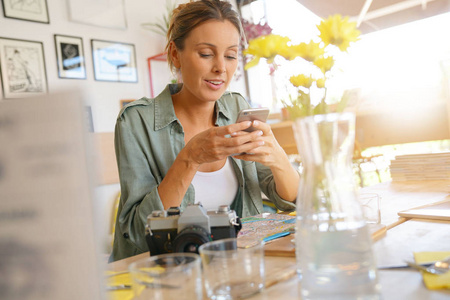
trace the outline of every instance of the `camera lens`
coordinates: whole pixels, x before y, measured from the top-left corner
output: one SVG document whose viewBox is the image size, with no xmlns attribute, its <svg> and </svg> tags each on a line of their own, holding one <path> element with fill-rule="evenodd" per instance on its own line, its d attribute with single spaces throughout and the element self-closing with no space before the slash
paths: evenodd
<svg viewBox="0 0 450 300">
<path fill-rule="evenodd" d="M 184 252 L 194 253 L 198 253 L 198 251 L 199 245 L 193 244 L 189 244 L 185 246 Z"/>
<path fill-rule="evenodd" d="M 195 225 L 187 227 L 180 232 L 176 237 L 173 242 L 173 252 L 179 252 L 198 253 L 198 248 L 203 244 L 208 242 L 212 240 L 210 234 L 203 228 Z"/>
</svg>

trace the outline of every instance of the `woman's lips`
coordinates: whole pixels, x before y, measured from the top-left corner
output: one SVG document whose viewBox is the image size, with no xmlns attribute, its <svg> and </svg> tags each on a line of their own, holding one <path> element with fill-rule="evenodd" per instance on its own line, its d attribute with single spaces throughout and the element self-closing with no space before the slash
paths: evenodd
<svg viewBox="0 0 450 300">
<path fill-rule="evenodd" d="M 211 88 L 215 90 L 217 90 L 221 88 L 224 84 L 225 82 L 222 80 L 205 80 L 206 84 Z"/>
</svg>

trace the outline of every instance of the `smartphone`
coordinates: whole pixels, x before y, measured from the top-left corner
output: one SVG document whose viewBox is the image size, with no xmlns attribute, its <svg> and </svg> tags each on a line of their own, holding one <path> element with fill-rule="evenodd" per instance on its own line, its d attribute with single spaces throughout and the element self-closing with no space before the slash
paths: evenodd
<svg viewBox="0 0 450 300">
<path fill-rule="evenodd" d="M 264 107 L 262 108 L 254 108 L 244 109 L 239 112 L 236 122 L 237 123 L 245 121 L 250 121 L 257 120 L 262 122 L 266 122 L 268 116 L 270 111 L 269 108 Z M 251 132 L 258 129 L 252 127 L 250 127 L 244 130 L 250 132 Z"/>
</svg>

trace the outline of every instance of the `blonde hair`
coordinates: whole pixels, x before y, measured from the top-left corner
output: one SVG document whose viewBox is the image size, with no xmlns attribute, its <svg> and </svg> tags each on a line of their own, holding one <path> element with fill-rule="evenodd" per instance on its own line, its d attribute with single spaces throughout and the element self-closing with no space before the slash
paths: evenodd
<svg viewBox="0 0 450 300">
<path fill-rule="evenodd" d="M 170 47 L 172 40 L 178 50 L 183 50 L 185 40 L 191 31 L 198 26 L 203 23 L 210 20 L 227 21 L 231 22 L 237 29 L 241 38 L 243 35 L 243 31 L 242 26 L 238 12 L 234 10 L 232 6 L 228 1 L 220 0 L 203 0 L 195 1 L 191 0 L 190 2 L 181 4 L 173 10 L 173 12 L 167 34 L 167 43 L 165 49 L 167 53 L 167 59 L 169 67 L 173 72 L 176 69 L 170 56 Z"/>
</svg>

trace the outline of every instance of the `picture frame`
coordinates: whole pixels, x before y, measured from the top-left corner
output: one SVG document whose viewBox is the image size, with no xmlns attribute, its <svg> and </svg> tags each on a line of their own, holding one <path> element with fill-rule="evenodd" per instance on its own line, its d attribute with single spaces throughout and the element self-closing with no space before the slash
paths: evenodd
<svg viewBox="0 0 450 300">
<path fill-rule="evenodd" d="M 129 104 L 130 103 L 136 100 L 134 99 L 123 99 L 121 100 L 120 101 L 120 108 L 122 108 Z"/>
<path fill-rule="evenodd" d="M 95 80 L 100 81 L 124 82 L 133 83 L 137 83 L 138 81 L 136 62 L 135 47 L 133 44 L 119 42 L 91 39 L 92 56 L 94 69 L 94 76 Z"/>
<path fill-rule="evenodd" d="M 2 0 L 3 11 L 5 18 L 9 18 L 22 20 L 43 23 L 50 24 L 48 11 L 47 0 L 20 1 L 14 0 Z"/>
<path fill-rule="evenodd" d="M 28 96 L 47 94 L 47 76 L 46 72 L 44 50 L 42 42 L 7 38 L 0 37 L 0 65 L 1 81 L 4 98 L 20 98 Z"/>
<path fill-rule="evenodd" d="M 94 132 L 94 126 L 93 122 L 92 107 L 90 106 L 84 106 L 85 112 L 85 125 L 88 132 Z"/>
<path fill-rule="evenodd" d="M 124 0 L 98 0 L 94 1 L 90 0 L 67 0 L 68 12 L 70 21 L 82 24 L 107 28 L 124 30 L 127 29 L 127 22 L 125 10 Z"/>
<path fill-rule="evenodd" d="M 86 79 L 85 57 L 83 47 L 83 42 L 81 37 L 68 36 L 55 34 L 54 36 L 57 61 L 58 76 L 59 78 L 76 79 Z"/>
</svg>

